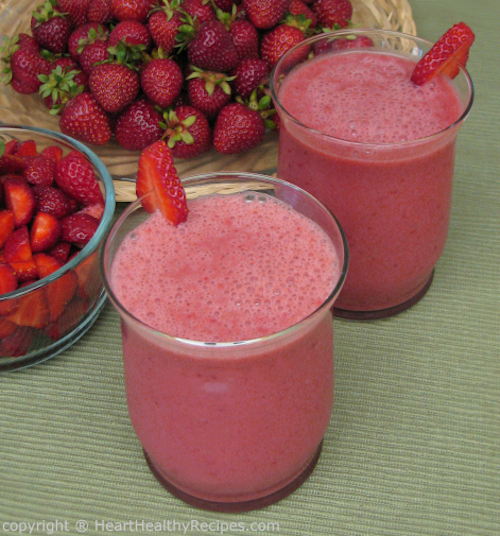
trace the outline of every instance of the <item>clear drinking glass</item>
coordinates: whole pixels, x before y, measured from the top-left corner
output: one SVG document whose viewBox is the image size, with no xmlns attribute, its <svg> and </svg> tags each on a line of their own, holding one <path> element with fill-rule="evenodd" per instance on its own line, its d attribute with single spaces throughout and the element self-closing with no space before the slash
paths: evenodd
<svg viewBox="0 0 500 536">
<path fill-rule="evenodd" d="M 188 200 L 198 196 L 244 192 L 250 202 L 258 203 L 263 191 L 283 201 L 318 224 L 333 243 L 338 260 L 333 290 L 314 312 L 294 325 L 282 331 L 250 340 L 217 343 L 182 339 L 157 331 L 136 318 L 117 298 L 113 281 L 113 262 L 126 236 L 149 217 L 138 200 L 129 206 L 113 227 L 106 241 L 102 264 L 106 289 L 121 318 L 126 391 L 130 417 L 150 468 L 162 485 L 174 495 L 194 506 L 217 511 L 244 511 L 262 507 L 281 499 L 296 489 L 311 473 L 319 456 L 323 437 L 331 415 L 333 396 L 333 327 L 331 309 L 343 283 L 348 263 L 347 247 L 342 230 L 329 210 L 307 193 L 280 180 L 254 174 L 233 173 L 197 176 L 183 181 Z"/>
<path fill-rule="evenodd" d="M 271 74 L 271 90 L 281 121 L 279 138 L 278 175 L 283 179 L 299 186 L 314 195 L 333 211 L 345 231 L 350 251 L 349 275 L 335 305 L 334 315 L 356 319 L 371 319 L 385 317 L 401 312 L 419 301 L 430 287 L 435 266 L 445 246 L 450 214 L 456 138 L 459 130 L 470 111 L 473 100 L 473 85 L 467 71 L 459 64 L 459 75 L 450 82 L 457 94 L 460 109 L 457 119 L 433 135 L 408 141 L 404 139 L 392 140 L 389 131 L 375 142 L 357 141 L 366 124 L 357 124 L 348 140 L 323 133 L 329 127 L 313 128 L 308 120 L 299 121 L 286 107 L 296 106 L 289 97 L 288 104 L 283 103 L 284 89 L 288 83 L 289 94 L 313 107 L 314 96 L 306 94 L 314 71 L 304 72 L 303 67 L 328 70 L 324 59 L 349 58 L 353 70 L 360 53 L 381 54 L 408 58 L 416 61 L 430 49 L 431 43 L 413 36 L 391 31 L 349 29 L 313 37 L 297 45 L 282 57 Z M 425 107 L 425 101 L 415 105 L 416 96 L 409 98 L 397 118 L 411 130 L 420 119 L 418 111 Z M 345 97 L 344 109 L 348 110 L 351 86 L 347 81 L 342 91 L 331 98 Z M 369 38 L 373 45 L 354 49 L 350 47 L 355 39 Z M 389 98 L 385 107 L 390 113 L 393 103 Z M 328 101 L 321 111 L 328 118 Z M 337 79 L 342 81 L 346 75 L 339 72 Z M 366 98 L 370 97 L 370 88 L 366 88 Z M 338 120 L 336 116 L 328 120 L 333 123 Z M 392 76 L 389 66 L 387 80 Z M 443 109 L 449 102 L 444 100 Z"/>
</svg>

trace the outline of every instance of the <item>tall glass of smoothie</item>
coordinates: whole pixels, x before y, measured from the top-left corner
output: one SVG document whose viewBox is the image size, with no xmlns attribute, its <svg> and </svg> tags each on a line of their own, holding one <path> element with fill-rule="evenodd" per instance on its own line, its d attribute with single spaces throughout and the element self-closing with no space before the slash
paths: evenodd
<svg viewBox="0 0 500 536">
<path fill-rule="evenodd" d="M 410 79 L 416 63 L 433 45 L 417 37 L 389 31 L 344 30 L 308 39 L 285 54 L 274 68 L 271 83 L 272 94 L 281 120 L 279 139 L 278 175 L 311 193 L 333 211 L 345 231 L 350 251 L 349 275 L 335 305 L 335 315 L 348 318 L 372 319 L 390 316 L 405 310 L 420 300 L 431 285 L 435 266 L 445 246 L 449 224 L 456 137 L 471 108 L 473 97 L 473 86 L 467 71 L 461 66 L 458 76 L 453 80 L 441 74 L 422 86 L 415 85 Z"/>
<path fill-rule="evenodd" d="M 190 212 L 186 222 L 174 227 L 159 213 L 147 214 L 138 199 L 122 214 L 108 236 L 102 257 L 105 285 L 110 298 L 121 317 L 126 393 L 130 418 L 153 474 L 172 494 L 197 507 L 219 511 L 243 511 L 263 507 L 290 494 L 308 477 L 317 462 L 333 404 L 333 327 L 331 309 L 343 283 L 349 261 L 344 234 L 331 212 L 313 197 L 292 184 L 255 174 L 211 174 L 183 180 Z"/>
</svg>

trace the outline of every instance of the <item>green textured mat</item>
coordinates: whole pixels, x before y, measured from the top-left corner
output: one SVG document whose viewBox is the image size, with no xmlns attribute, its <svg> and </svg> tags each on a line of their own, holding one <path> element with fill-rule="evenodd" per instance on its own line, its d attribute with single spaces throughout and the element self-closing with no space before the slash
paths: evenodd
<svg viewBox="0 0 500 536">
<path fill-rule="evenodd" d="M 477 33 L 468 66 L 476 88 L 475 106 L 459 136 L 450 236 L 429 294 L 413 309 L 391 319 L 362 324 L 336 320 L 336 394 L 334 411 L 320 460 L 310 479 L 289 498 L 264 510 L 237 515 L 206 513 L 182 504 L 162 489 L 148 470 L 128 418 L 124 392 L 118 317 L 108 303 L 96 325 L 75 346 L 51 361 L 24 371 L 0 374 L 0 536 L 15 534 L 13 523 L 39 522 L 37 534 L 79 534 L 86 527 L 77 520 L 89 522 L 87 534 L 253 534 L 362 536 L 367 535 L 498 536 L 500 532 L 500 244 L 500 138 L 499 6 L 497 0 L 483 0 L 480 4 L 466 0 L 416 0 L 411 2 L 419 35 L 433 41 L 454 23 L 464 19 Z M 162 531 L 148 531 L 146 525 L 117 525 L 112 532 L 96 522 L 160 522 Z M 226 528 L 230 522 L 246 524 Z"/>
</svg>

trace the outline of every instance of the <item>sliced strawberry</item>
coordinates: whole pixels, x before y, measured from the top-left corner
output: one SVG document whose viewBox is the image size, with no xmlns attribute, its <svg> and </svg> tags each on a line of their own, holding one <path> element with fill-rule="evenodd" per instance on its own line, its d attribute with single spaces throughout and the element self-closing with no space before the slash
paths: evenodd
<svg viewBox="0 0 500 536">
<path fill-rule="evenodd" d="M 6 241 L 4 248 L 4 260 L 10 264 L 15 271 L 19 282 L 24 282 L 37 279 L 37 275 L 36 266 L 33 260 L 29 237 L 29 233 L 27 227 L 23 226 L 13 232 Z"/>
<path fill-rule="evenodd" d="M 154 193 L 143 200 L 143 206 L 149 213 L 159 209 L 165 217 L 175 225 L 185 221 L 188 215 L 188 210 L 186 197 L 175 167 L 172 154 L 165 141 L 161 140 L 154 143 L 142 151 L 139 160 L 136 188 L 137 197 L 141 197 L 150 191 Z"/>
<path fill-rule="evenodd" d="M 102 288 L 102 280 L 99 265 L 99 260 L 97 252 L 94 253 L 74 268 L 78 279 L 78 296 L 87 301 L 88 305 L 92 305 L 91 301 L 97 298 L 100 288 Z M 71 260 L 76 254 L 69 258 Z"/>
<path fill-rule="evenodd" d="M 2 295 L 16 290 L 18 286 L 18 280 L 14 269 L 6 262 L 0 260 L 0 315 L 6 315 L 12 313 L 17 307 L 17 298 L 6 299 L 2 300 L 1 297 Z"/>
<path fill-rule="evenodd" d="M 75 213 L 66 217 L 61 220 L 62 231 L 61 235 L 61 239 L 71 243 L 80 248 L 83 248 L 90 240 L 99 226 L 99 220 L 87 214 L 79 213 Z"/>
<path fill-rule="evenodd" d="M 8 142 L 4 144 L 4 148 L 3 155 L 13 155 L 19 143 L 16 139 L 13 139 Z"/>
<path fill-rule="evenodd" d="M 85 207 L 76 213 L 78 213 L 87 214 L 93 217 L 99 221 L 100 221 L 104 213 L 105 206 L 101 203 L 94 203 L 96 204 L 89 205 Z"/>
<path fill-rule="evenodd" d="M 36 201 L 33 193 L 29 185 L 22 177 L 15 175 L 8 175 L 4 180 L 4 190 L 6 207 L 13 212 L 15 225 L 17 227 L 25 225 L 30 222 L 36 207 Z"/>
<path fill-rule="evenodd" d="M 71 248 L 71 244 L 68 242 L 60 241 L 53 247 L 46 252 L 64 263 L 68 258 Z"/>
<path fill-rule="evenodd" d="M 19 326 L 34 327 L 32 328 L 41 329 L 49 322 L 49 312 L 46 294 L 42 288 L 40 289 L 34 290 L 18 298 L 18 305 L 17 310 L 13 313 L 2 318 Z"/>
<path fill-rule="evenodd" d="M 36 332 L 28 327 L 16 327 L 16 329 L 9 335 L 0 341 L 0 356 L 5 357 L 19 357 L 25 355 L 28 351 L 33 341 Z"/>
<path fill-rule="evenodd" d="M 423 57 L 416 65 L 411 78 L 412 82 L 418 85 L 422 85 L 430 80 L 439 73 L 443 73 L 451 78 L 457 77 L 461 66 L 465 67 L 468 58 L 469 50 L 474 41 L 475 35 L 469 27 L 462 22 L 455 25 L 444 34 Z"/>
<path fill-rule="evenodd" d="M 67 303 L 72 299 L 77 287 L 77 277 L 75 273 L 71 271 L 66 273 L 44 287 L 47 298 L 50 322 L 55 321 L 63 312 Z M 63 266 L 63 262 L 45 253 L 39 253 L 34 255 L 34 261 L 37 267 L 38 274 L 41 279 L 48 276 Z"/>
<path fill-rule="evenodd" d="M 82 317 L 87 312 L 87 306 L 85 301 L 76 298 L 67 304 L 64 314 L 60 315 L 55 321 L 46 326 L 45 331 L 52 340 L 58 340 L 66 333 L 78 324 Z"/>
<path fill-rule="evenodd" d="M 2 248 L 8 238 L 13 232 L 15 228 L 14 215 L 11 210 L 2 210 L 0 213 L 0 248 Z"/>
<path fill-rule="evenodd" d="M 17 156 L 34 156 L 38 154 L 36 144 L 34 140 L 27 140 L 22 142 L 17 146 L 14 154 Z"/>
<path fill-rule="evenodd" d="M 51 248 L 56 244 L 60 237 L 62 232 L 62 228 L 59 220 L 49 213 L 42 212 L 38 212 L 34 218 L 30 232 L 30 240 L 32 252 L 35 253 L 45 251 Z"/>
<path fill-rule="evenodd" d="M 63 155 L 63 150 L 58 146 L 49 146 L 41 151 L 40 155 L 56 163 L 60 161 L 62 159 Z"/>
<path fill-rule="evenodd" d="M 55 173 L 55 182 L 67 195 L 83 205 L 90 205 L 96 203 L 104 204 L 104 198 L 99 186 L 99 182 L 95 174 L 93 167 L 83 154 L 78 151 L 74 150 L 64 157 L 56 164 Z"/>
<path fill-rule="evenodd" d="M 15 331 L 17 326 L 13 323 L 4 320 L 0 318 L 0 340 L 5 338 L 10 335 Z"/>
</svg>

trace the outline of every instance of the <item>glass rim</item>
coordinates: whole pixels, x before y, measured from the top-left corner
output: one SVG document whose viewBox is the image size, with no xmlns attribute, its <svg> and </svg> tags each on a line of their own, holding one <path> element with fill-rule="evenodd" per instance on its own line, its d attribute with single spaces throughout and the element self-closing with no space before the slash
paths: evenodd
<svg viewBox="0 0 500 536">
<path fill-rule="evenodd" d="M 104 199 L 105 203 L 104 213 L 94 234 L 87 244 L 69 261 L 49 275 L 30 284 L 0 296 L 0 301 L 21 297 L 35 290 L 43 288 L 61 277 L 66 273 L 76 268 L 96 251 L 106 234 L 114 216 L 115 204 L 115 192 L 112 179 L 105 165 L 96 154 L 85 145 L 77 140 L 61 133 L 38 127 L 14 125 L 0 123 L 0 134 L 9 132 L 14 134 L 18 131 L 24 133 L 35 132 L 55 141 L 61 142 L 83 153 L 97 170 L 105 187 Z"/>
<path fill-rule="evenodd" d="M 352 35 L 380 35 L 411 40 L 427 45 L 430 49 L 434 43 L 413 35 L 398 31 L 378 29 L 342 29 L 316 35 L 308 38 L 295 45 L 282 56 L 274 66 L 270 75 L 270 86 L 271 96 L 276 106 L 292 121 L 297 125 L 319 136 L 356 147 L 372 147 L 382 149 L 392 147 L 405 147 L 425 143 L 444 136 L 465 121 L 470 112 L 475 96 L 475 91 L 473 81 L 464 65 L 458 61 L 460 72 L 464 74 L 469 88 L 469 99 L 459 118 L 445 128 L 426 137 L 396 142 L 383 143 L 377 142 L 364 142 L 340 138 L 324 133 L 306 125 L 297 119 L 284 108 L 279 98 L 276 89 L 276 83 L 277 73 L 279 69 L 291 55 L 304 46 L 308 46 L 315 42 L 328 38 Z"/>
<path fill-rule="evenodd" d="M 141 200 L 152 193 L 146 193 L 128 206 L 123 213 L 115 222 L 107 234 L 100 255 L 100 266 L 104 287 L 110 300 L 119 313 L 132 322 L 161 339 L 172 344 L 202 348 L 232 348 L 253 345 L 275 340 L 291 334 L 300 329 L 302 325 L 315 317 L 321 312 L 331 306 L 327 305 L 333 301 L 340 291 L 346 278 L 349 259 L 349 251 L 346 236 L 339 222 L 333 213 L 322 203 L 306 191 L 284 180 L 256 173 L 238 172 L 226 172 L 223 171 L 196 175 L 182 179 L 183 186 L 188 187 L 193 183 L 214 181 L 223 183 L 225 178 L 242 183 L 247 179 L 258 181 L 272 185 L 279 185 L 288 187 L 307 197 L 331 218 L 339 232 L 342 244 L 344 258 L 338 280 L 326 299 L 312 312 L 295 324 L 275 333 L 256 338 L 237 341 L 215 342 L 208 342 L 172 336 L 162 332 L 150 326 L 129 312 L 118 299 L 112 289 L 108 279 L 107 255 L 111 242 L 126 219 L 136 210 L 141 207 Z"/>
</svg>

